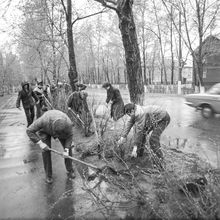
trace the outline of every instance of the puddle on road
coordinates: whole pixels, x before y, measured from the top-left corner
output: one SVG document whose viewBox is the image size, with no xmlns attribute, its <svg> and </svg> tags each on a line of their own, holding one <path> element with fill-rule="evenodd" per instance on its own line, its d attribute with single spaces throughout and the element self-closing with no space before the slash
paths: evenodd
<svg viewBox="0 0 220 220">
<path fill-rule="evenodd" d="M 200 128 L 190 127 L 183 127 L 171 126 L 169 125 L 162 135 L 161 140 L 162 143 L 170 148 L 173 148 L 179 151 L 181 151 L 187 153 L 194 153 L 209 163 L 215 168 L 220 168 L 220 138 L 217 134 L 212 132 L 212 130 L 207 131 Z"/>
<path fill-rule="evenodd" d="M 220 166 L 220 147 L 217 146 L 212 140 L 199 138 L 179 138 L 175 138 L 168 136 L 170 137 L 166 137 L 167 139 L 164 144 L 170 148 L 175 149 L 177 152 L 190 153 L 196 154 L 201 158 L 207 162 L 212 166 L 215 168 L 219 168 Z"/>
</svg>

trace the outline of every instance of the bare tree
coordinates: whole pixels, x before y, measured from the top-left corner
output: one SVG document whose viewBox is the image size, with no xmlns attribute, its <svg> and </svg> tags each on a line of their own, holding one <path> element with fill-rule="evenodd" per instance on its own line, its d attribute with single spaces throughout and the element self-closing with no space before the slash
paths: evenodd
<svg viewBox="0 0 220 220">
<path fill-rule="evenodd" d="M 119 20 L 119 28 L 121 32 L 122 38 L 123 43 L 125 51 L 126 67 L 128 81 L 128 85 L 130 96 L 131 102 L 143 104 L 144 96 L 144 86 L 142 73 L 140 53 L 137 38 L 136 29 L 134 21 L 132 8 L 133 4 L 133 0 L 93 0 L 101 3 L 105 7 L 109 8 L 113 10 L 117 13 Z"/>
<path fill-rule="evenodd" d="M 170 41 L 171 51 L 170 49 L 171 53 L 171 84 L 174 84 L 174 69 L 175 65 L 174 58 L 173 43 L 173 24 L 172 22 L 174 14 L 173 10 L 173 6 L 171 4 L 170 12 L 171 10 L 170 17 Z"/>
<path fill-rule="evenodd" d="M 163 83 L 163 78 L 165 82 L 166 85 L 167 83 L 167 79 L 166 68 L 165 64 L 164 51 L 163 47 L 162 38 L 161 28 L 159 22 L 158 14 L 156 5 L 155 0 L 153 0 L 154 13 L 155 15 L 157 27 L 158 34 L 158 38 L 160 46 L 161 58 L 162 62 L 161 71 L 161 83 Z M 163 76 L 164 73 L 164 78 Z"/>
<path fill-rule="evenodd" d="M 178 23 L 173 19 L 173 23 L 176 30 L 179 34 L 183 42 L 189 50 L 194 59 L 195 65 L 195 70 L 199 85 L 203 87 L 203 57 L 202 48 L 204 37 L 208 35 L 208 30 L 210 30 L 216 21 L 216 17 L 219 10 L 219 0 L 195 0 L 187 2 L 182 0 L 180 0 L 173 2 L 165 0 L 161 0 L 169 14 L 171 14 L 169 5 L 172 4 L 174 8 L 178 10 L 181 16 L 183 24 L 184 30 L 180 29 Z M 196 52 L 193 48 L 194 44 L 197 39 L 198 45 L 198 49 Z M 194 34 L 191 36 L 192 30 L 194 30 Z M 183 63 L 180 64 L 183 65 Z"/>
<path fill-rule="evenodd" d="M 72 21 L 72 0 L 67 0 L 66 5 L 65 4 L 63 0 L 61 0 L 61 1 L 65 14 L 67 26 L 67 36 L 68 46 L 69 64 L 69 70 L 68 74 L 71 86 L 73 91 L 76 91 L 75 84 L 78 80 L 78 75 L 76 66 L 75 55 L 73 38 Z"/>
</svg>

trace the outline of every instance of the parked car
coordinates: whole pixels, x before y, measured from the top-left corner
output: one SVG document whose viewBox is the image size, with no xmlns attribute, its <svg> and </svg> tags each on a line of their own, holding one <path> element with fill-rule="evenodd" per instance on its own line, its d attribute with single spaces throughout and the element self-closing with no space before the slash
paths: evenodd
<svg viewBox="0 0 220 220">
<path fill-rule="evenodd" d="M 220 83 L 217 83 L 204 93 L 195 94 L 191 94 L 185 95 L 185 100 L 187 101 L 184 103 L 199 110 L 201 110 L 201 113 L 203 117 L 208 118 L 212 117 L 215 114 L 220 114 Z"/>
</svg>

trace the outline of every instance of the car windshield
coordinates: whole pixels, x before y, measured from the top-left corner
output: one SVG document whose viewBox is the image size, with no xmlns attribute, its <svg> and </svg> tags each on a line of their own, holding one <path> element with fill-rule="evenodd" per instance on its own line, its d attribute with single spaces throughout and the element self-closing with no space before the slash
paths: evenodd
<svg viewBox="0 0 220 220">
<path fill-rule="evenodd" d="M 210 94 L 215 94 L 220 95 L 220 84 L 216 84 L 218 85 L 215 85 L 208 90 L 207 93 Z"/>
</svg>

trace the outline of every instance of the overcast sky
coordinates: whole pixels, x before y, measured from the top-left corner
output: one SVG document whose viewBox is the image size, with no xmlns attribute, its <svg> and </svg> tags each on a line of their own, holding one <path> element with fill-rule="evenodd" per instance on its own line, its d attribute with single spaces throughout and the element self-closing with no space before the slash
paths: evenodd
<svg viewBox="0 0 220 220">
<path fill-rule="evenodd" d="M 21 13 L 17 8 L 18 1 L 14 0 L 11 1 L 10 5 L 8 5 L 7 0 L 1 0 L 0 5 L 0 49 L 3 50 L 7 48 L 5 47 L 9 47 L 6 49 L 10 50 L 10 48 L 8 48 L 12 46 L 13 34 L 14 32 L 18 31 L 17 26 L 18 22 L 19 22 Z"/>
<path fill-rule="evenodd" d="M 0 50 L 8 50 L 12 49 L 13 51 L 13 44 L 12 46 L 13 38 L 13 33 L 19 31 L 18 26 L 20 22 L 21 17 L 21 13 L 18 8 L 19 0 L 0 0 Z M 80 9 L 83 10 L 89 7 L 88 0 L 73 0 L 72 2 L 74 9 L 75 7 L 80 14 Z M 10 2 L 10 5 L 7 3 Z"/>
</svg>

